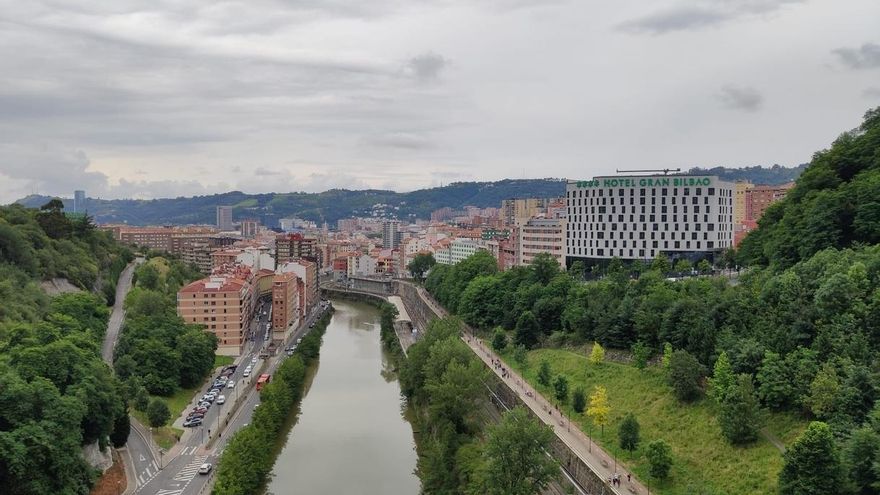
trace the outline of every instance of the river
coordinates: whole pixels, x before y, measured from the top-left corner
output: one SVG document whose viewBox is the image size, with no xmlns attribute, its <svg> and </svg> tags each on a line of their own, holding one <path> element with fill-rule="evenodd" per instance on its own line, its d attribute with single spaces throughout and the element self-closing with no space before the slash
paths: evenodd
<svg viewBox="0 0 880 495">
<path fill-rule="evenodd" d="M 318 370 L 307 395 L 302 401 L 299 419 L 291 429 L 273 468 L 268 493 L 275 495 L 314 494 L 347 494 L 417 495 L 421 484 L 415 475 L 416 455 L 412 428 L 403 416 L 403 404 L 397 379 L 380 341 L 379 312 L 371 305 L 341 300 L 333 300 L 335 310 L 323 340 Z"/>
</svg>

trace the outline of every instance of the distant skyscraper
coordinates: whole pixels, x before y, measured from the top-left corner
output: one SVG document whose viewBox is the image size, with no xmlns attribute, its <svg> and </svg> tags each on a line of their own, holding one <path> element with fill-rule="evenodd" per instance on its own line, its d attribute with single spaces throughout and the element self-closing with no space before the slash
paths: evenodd
<svg viewBox="0 0 880 495">
<path fill-rule="evenodd" d="M 401 239 L 400 222 L 396 220 L 386 220 L 383 224 L 383 247 L 386 249 L 396 249 L 400 243 Z"/>
<path fill-rule="evenodd" d="M 85 191 L 81 190 L 74 190 L 74 200 L 73 209 L 74 213 L 83 213 L 87 212 L 86 195 Z"/>
<path fill-rule="evenodd" d="M 229 231 L 233 229 L 232 206 L 217 206 L 217 227 L 222 231 Z"/>
</svg>

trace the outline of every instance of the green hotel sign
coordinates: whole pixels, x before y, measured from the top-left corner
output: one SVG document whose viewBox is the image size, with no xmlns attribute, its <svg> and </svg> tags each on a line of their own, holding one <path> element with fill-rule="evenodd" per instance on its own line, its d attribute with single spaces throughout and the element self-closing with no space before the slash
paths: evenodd
<svg viewBox="0 0 880 495">
<path fill-rule="evenodd" d="M 578 181 L 575 187 L 582 188 L 611 187 L 667 187 L 710 186 L 712 181 L 709 177 L 630 177 L 626 178 L 609 178 L 595 179 L 591 181 Z"/>
</svg>

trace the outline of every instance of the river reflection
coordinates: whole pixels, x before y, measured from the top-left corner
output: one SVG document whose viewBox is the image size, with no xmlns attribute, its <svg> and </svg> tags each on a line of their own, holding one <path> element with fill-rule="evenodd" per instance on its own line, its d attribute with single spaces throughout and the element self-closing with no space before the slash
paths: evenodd
<svg viewBox="0 0 880 495">
<path fill-rule="evenodd" d="M 414 474 L 416 455 L 411 425 L 402 417 L 402 402 L 398 382 L 380 342 L 379 312 L 370 305 L 334 300 L 335 313 L 327 329 L 321 350 L 320 366 L 308 394 L 302 401 L 300 418 L 290 432 L 274 467 L 268 492 L 275 495 L 310 494 L 357 494 L 414 495 L 419 493 L 419 480 Z"/>
</svg>

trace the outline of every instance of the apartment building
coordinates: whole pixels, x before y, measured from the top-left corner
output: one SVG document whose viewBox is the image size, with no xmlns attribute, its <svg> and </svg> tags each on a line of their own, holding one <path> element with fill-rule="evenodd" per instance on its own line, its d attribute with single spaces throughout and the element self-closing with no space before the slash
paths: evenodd
<svg viewBox="0 0 880 495">
<path fill-rule="evenodd" d="M 536 255 L 540 253 L 548 253 L 555 258 L 561 267 L 565 268 L 565 235 L 566 223 L 564 219 L 556 218 L 530 218 L 519 230 L 517 256 L 517 266 L 529 266 Z"/>
<path fill-rule="evenodd" d="M 272 288 L 272 323 L 273 331 L 282 333 L 299 321 L 300 316 L 299 299 L 297 292 L 298 285 L 296 276 L 293 272 L 274 274 Z"/>
<path fill-rule="evenodd" d="M 238 356 L 242 351 L 256 303 L 257 298 L 250 281 L 250 272 L 240 270 L 230 274 L 213 276 L 193 282 L 181 288 L 177 295 L 177 313 L 186 323 L 200 325 L 217 337 L 218 341 L 217 353 L 223 355 Z"/>
</svg>

